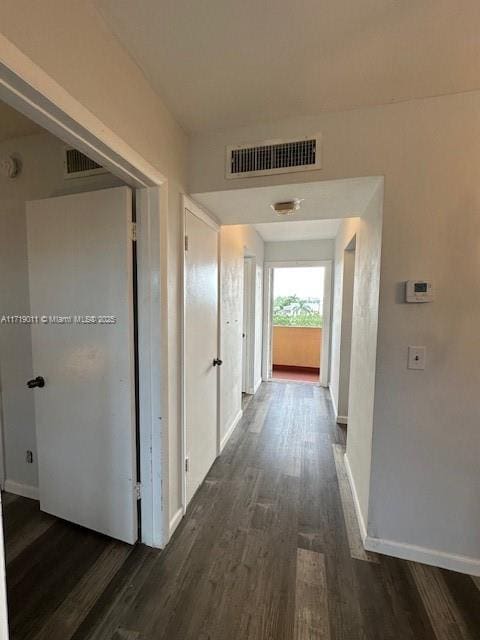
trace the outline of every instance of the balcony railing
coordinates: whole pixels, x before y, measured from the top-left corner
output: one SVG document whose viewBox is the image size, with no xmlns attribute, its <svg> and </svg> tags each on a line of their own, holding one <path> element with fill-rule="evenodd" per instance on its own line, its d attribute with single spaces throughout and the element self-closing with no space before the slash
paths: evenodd
<svg viewBox="0 0 480 640">
<path fill-rule="evenodd" d="M 280 366 L 287 366 L 316 368 L 320 367 L 322 332 L 322 328 L 314 327 L 294 327 L 275 325 L 273 329 L 273 365 Z"/>
</svg>

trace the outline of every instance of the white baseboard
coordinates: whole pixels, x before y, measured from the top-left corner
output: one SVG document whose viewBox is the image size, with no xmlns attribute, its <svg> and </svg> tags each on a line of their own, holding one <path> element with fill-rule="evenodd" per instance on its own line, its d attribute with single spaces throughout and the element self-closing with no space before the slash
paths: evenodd
<svg viewBox="0 0 480 640">
<path fill-rule="evenodd" d="M 346 425 L 348 424 L 348 416 L 346 416 L 338 415 L 337 410 L 337 405 L 330 383 L 328 386 L 331 401 L 335 418 L 336 423 Z"/>
<path fill-rule="evenodd" d="M 184 513 L 183 509 L 181 506 L 174 515 L 170 521 L 169 526 L 169 538 L 171 537 L 181 521 L 183 517 Z"/>
<path fill-rule="evenodd" d="M 367 536 L 364 543 L 365 549 L 374 552 L 421 563 L 474 576 L 480 576 L 480 560 L 475 558 L 447 553 L 432 549 Z"/>
<path fill-rule="evenodd" d="M 4 488 L 5 492 L 10 493 L 17 495 L 35 500 L 39 500 L 39 488 L 34 486 L 23 484 L 9 479 L 5 479 Z"/>
<path fill-rule="evenodd" d="M 360 508 L 357 492 L 347 455 L 345 453 L 345 465 L 352 492 L 356 514 L 359 525 L 364 548 L 369 551 L 425 564 L 475 576 L 480 576 L 480 559 L 447 553 L 433 549 L 378 538 L 368 535 L 363 517 Z"/>
<path fill-rule="evenodd" d="M 237 426 L 243 415 L 243 411 L 241 409 L 237 414 L 221 440 L 220 445 L 220 452 L 222 451 L 227 443 L 233 432 L 236 426 Z"/>
<path fill-rule="evenodd" d="M 349 461 L 346 452 L 344 456 L 345 467 L 351 490 L 353 498 L 356 515 L 360 530 L 361 537 L 365 548 L 366 548 L 365 543 L 367 536 L 367 531 L 364 519 L 361 510 L 357 492 L 351 469 Z"/>
<path fill-rule="evenodd" d="M 329 383 L 328 388 L 329 392 L 333 410 L 334 414 L 335 420 L 337 420 L 337 408 L 335 397 L 334 397 L 331 385 Z"/>
</svg>

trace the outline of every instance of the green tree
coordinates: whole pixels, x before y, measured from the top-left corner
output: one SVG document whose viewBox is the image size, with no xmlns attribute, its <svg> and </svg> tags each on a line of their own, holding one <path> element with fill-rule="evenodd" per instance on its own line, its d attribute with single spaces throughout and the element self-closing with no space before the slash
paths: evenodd
<svg viewBox="0 0 480 640">
<path fill-rule="evenodd" d="M 274 309 L 282 310 L 286 307 L 290 306 L 292 304 L 297 304 L 300 300 L 296 294 L 288 296 L 277 296 L 274 301 Z"/>
<path fill-rule="evenodd" d="M 273 325 L 288 326 L 322 327 L 323 323 L 323 319 L 321 315 L 313 310 L 310 300 L 299 298 L 298 294 L 288 296 L 278 296 L 274 299 L 273 314 Z"/>
</svg>

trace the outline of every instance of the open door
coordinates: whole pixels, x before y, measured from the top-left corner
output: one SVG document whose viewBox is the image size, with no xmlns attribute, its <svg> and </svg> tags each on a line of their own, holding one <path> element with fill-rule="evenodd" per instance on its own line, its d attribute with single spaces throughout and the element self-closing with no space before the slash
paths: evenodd
<svg viewBox="0 0 480 640">
<path fill-rule="evenodd" d="M 48 199 L 27 203 L 28 248 L 31 313 L 40 319 L 32 327 L 34 378 L 30 383 L 35 399 L 40 505 L 43 511 L 129 543 L 137 541 L 134 333 L 132 240 L 132 193 L 128 187 Z"/>
</svg>

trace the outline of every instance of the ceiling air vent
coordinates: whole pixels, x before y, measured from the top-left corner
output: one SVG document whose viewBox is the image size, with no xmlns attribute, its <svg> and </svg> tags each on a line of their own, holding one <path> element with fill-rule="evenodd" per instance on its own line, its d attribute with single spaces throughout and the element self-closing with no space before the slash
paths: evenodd
<svg viewBox="0 0 480 640">
<path fill-rule="evenodd" d="M 85 177 L 103 173 L 107 173 L 107 170 L 97 163 L 81 152 L 73 148 L 65 148 L 65 155 L 64 163 L 65 171 L 65 178 Z"/>
<path fill-rule="evenodd" d="M 321 139 L 320 134 L 306 138 L 289 140 L 270 140 L 259 143 L 227 147 L 226 178 L 232 178 L 266 175 L 320 169 L 321 165 Z"/>
</svg>

